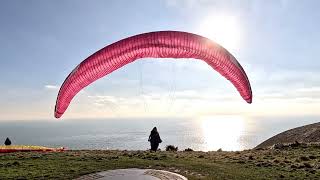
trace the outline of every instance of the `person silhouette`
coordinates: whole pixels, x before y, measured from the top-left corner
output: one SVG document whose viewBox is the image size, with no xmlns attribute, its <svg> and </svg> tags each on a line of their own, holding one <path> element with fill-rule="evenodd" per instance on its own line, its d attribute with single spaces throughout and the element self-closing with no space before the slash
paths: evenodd
<svg viewBox="0 0 320 180">
<path fill-rule="evenodd" d="M 7 137 L 4 144 L 7 146 L 11 145 L 11 140 Z"/>
<path fill-rule="evenodd" d="M 156 127 L 154 127 L 151 132 L 149 136 L 148 142 L 149 140 L 151 147 L 151 151 L 157 151 L 159 144 L 159 143 L 163 142 L 162 141 Z"/>
</svg>

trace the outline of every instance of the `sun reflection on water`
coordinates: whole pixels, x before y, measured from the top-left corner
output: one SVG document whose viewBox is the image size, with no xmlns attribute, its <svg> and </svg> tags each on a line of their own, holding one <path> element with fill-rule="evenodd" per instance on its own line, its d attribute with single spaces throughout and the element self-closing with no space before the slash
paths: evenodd
<svg viewBox="0 0 320 180">
<path fill-rule="evenodd" d="M 212 117 L 207 117 L 201 118 L 202 128 L 205 143 L 207 152 L 208 151 L 216 150 L 220 148 L 224 150 L 238 150 L 242 148 L 240 141 L 239 141 L 244 132 L 245 128 L 245 119 L 241 116 L 210 116 Z"/>
</svg>

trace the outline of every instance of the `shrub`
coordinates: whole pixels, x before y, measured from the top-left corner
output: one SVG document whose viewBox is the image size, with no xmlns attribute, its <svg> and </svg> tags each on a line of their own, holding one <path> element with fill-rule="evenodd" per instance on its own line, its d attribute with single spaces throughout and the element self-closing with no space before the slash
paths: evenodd
<svg viewBox="0 0 320 180">
<path fill-rule="evenodd" d="M 184 151 L 188 152 L 192 152 L 194 150 L 190 148 L 185 149 Z"/>
<path fill-rule="evenodd" d="M 178 147 L 176 147 L 173 145 L 167 145 L 166 147 L 166 151 L 178 151 Z"/>
</svg>

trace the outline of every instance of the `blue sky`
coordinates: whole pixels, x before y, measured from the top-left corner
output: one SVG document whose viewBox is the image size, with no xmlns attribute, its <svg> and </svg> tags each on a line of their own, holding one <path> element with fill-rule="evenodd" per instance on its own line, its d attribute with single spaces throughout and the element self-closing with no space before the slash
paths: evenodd
<svg viewBox="0 0 320 180">
<path fill-rule="evenodd" d="M 215 40 L 227 48 L 243 66 L 249 77 L 253 91 L 253 104 L 248 105 L 243 101 L 230 82 L 221 77 L 204 63 L 196 60 L 144 59 L 131 64 L 94 83 L 76 96 L 64 117 L 69 118 L 123 117 L 194 116 L 208 116 L 216 114 L 269 115 L 319 115 L 318 108 L 320 104 L 320 80 L 319 72 L 320 64 L 318 53 L 320 49 L 320 13 L 317 9 L 320 5 L 319 1 L 278 0 L 270 1 L 254 0 L 250 1 L 184 0 L 134 1 L 76 1 L 17 1 L 1 1 L 0 12 L 0 119 L 53 119 L 53 110 L 58 89 L 69 72 L 84 59 L 96 51 L 109 44 L 126 37 L 145 32 L 163 30 L 178 30 L 201 34 Z"/>
</svg>

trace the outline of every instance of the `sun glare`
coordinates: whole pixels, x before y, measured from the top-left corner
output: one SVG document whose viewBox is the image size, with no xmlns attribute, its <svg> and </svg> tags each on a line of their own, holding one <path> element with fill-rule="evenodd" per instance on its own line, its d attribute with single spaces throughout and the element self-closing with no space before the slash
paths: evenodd
<svg viewBox="0 0 320 180">
<path fill-rule="evenodd" d="M 205 117 L 201 119 L 203 133 L 207 151 L 216 150 L 220 148 L 224 150 L 236 150 L 241 149 L 241 144 L 239 140 L 244 131 L 245 125 L 245 120 L 240 116 L 215 116 L 211 117 Z"/>
<path fill-rule="evenodd" d="M 236 18 L 237 17 L 232 16 L 222 15 L 214 15 L 216 16 L 211 15 L 206 18 L 200 23 L 198 31 L 199 34 L 205 36 L 221 45 L 227 49 L 231 51 L 235 51 L 239 48 L 240 38 L 240 31 L 239 24 Z"/>
</svg>

